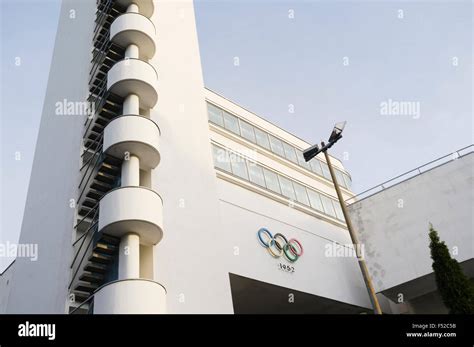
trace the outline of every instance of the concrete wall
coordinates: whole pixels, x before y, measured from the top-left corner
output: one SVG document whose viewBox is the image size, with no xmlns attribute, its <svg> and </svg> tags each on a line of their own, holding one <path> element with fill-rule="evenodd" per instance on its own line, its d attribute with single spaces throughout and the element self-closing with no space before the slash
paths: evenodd
<svg viewBox="0 0 474 347">
<path fill-rule="evenodd" d="M 406 295 L 405 299 L 411 299 L 431 292 L 436 289 L 434 280 L 429 281 L 428 274 L 432 273 L 428 234 L 430 221 L 439 233 L 440 239 L 446 242 L 453 256 L 460 262 L 474 258 L 473 207 L 473 165 L 474 155 L 472 153 L 430 170 L 353 204 L 349 208 L 351 215 L 361 243 L 365 245 L 367 263 L 377 292 L 386 291 L 390 293 L 389 289 L 404 284 L 396 291 Z"/>
<path fill-rule="evenodd" d="M 15 261 L 13 261 L 4 271 L 0 276 L 0 314 L 5 314 L 7 309 L 9 298 L 12 277 L 14 270 L 15 265 Z"/>
<path fill-rule="evenodd" d="M 444 304 L 440 295 L 438 291 L 434 291 L 429 293 L 422 295 L 409 301 L 409 308 L 411 313 L 436 314 L 448 314 L 449 312 Z"/>
<path fill-rule="evenodd" d="M 162 195 L 164 202 L 164 238 L 155 248 L 155 279 L 167 288 L 167 313 L 233 313 L 229 272 L 362 306 L 369 306 L 368 298 L 357 264 L 353 258 L 328 258 L 324 256 L 324 245 L 333 240 L 343 243 L 350 243 L 346 230 L 217 178 L 211 154 L 210 135 L 192 1 L 171 2 L 156 0 L 154 20 L 159 38 L 157 45 L 157 53 L 152 62 L 159 72 L 159 101 L 150 115 L 161 127 L 161 162 L 152 175 L 152 187 Z M 284 273 L 277 268 L 279 261 L 270 257 L 266 250 L 258 244 L 256 231 L 263 226 L 299 239 L 305 246 L 305 256 L 297 262 L 295 274 Z"/>
<path fill-rule="evenodd" d="M 159 80 L 159 99 L 150 116 L 159 124 L 162 133 L 161 140 L 161 164 L 152 172 L 152 187 L 161 194 L 164 202 L 164 232 L 163 239 L 156 247 L 155 280 L 163 284 L 167 290 L 167 311 L 171 313 L 232 312 L 232 303 L 229 290 L 228 275 L 221 263 L 225 250 L 222 246 L 222 231 L 219 217 L 215 173 L 212 159 L 200 58 L 192 0 L 184 1 L 155 1 L 154 21 L 158 37 L 156 54 L 152 61 L 158 72 Z"/>
<path fill-rule="evenodd" d="M 75 209 L 70 207 L 70 199 L 76 198 L 82 133 L 85 117 L 81 115 L 55 115 L 56 103 L 66 99 L 73 102 L 84 102 L 88 94 L 89 62 L 91 58 L 91 45 L 95 8 L 95 0 L 64 0 L 62 4 L 57 35 L 35 153 L 21 233 L 19 243 L 38 244 L 38 260 L 33 262 L 26 258 L 17 258 L 14 265 L 14 272 L 10 281 L 10 295 L 8 305 L 6 309 L 7 313 L 64 313 L 66 309 L 67 289 L 70 277 L 69 266 L 72 259 L 72 244 Z"/>
<path fill-rule="evenodd" d="M 217 247 L 226 249 L 226 257 L 220 262 L 227 262 L 226 267 L 228 271 L 246 277 L 304 292 L 363 307 L 370 307 L 368 296 L 356 259 L 352 257 L 331 257 L 326 254 L 326 246 L 335 242 L 346 245 L 351 243 L 347 230 L 321 220 L 283 204 L 274 201 L 229 182 L 218 179 L 220 217 L 223 225 L 221 232 L 225 239 L 223 244 Z M 262 227 L 267 227 L 273 234 L 281 233 L 289 239 L 294 237 L 301 242 L 304 248 L 304 255 L 291 265 L 296 269 L 293 273 L 288 273 L 279 269 L 279 263 L 289 265 L 291 264 L 282 258 L 274 259 L 260 244 L 257 237 L 257 231 Z"/>
</svg>

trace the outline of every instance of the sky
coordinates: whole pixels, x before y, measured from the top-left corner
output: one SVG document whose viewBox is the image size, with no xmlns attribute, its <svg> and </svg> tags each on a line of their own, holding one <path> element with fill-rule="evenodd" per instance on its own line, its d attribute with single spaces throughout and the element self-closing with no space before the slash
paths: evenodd
<svg viewBox="0 0 474 347">
<path fill-rule="evenodd" d="M 439 157 L 473 143 L 472 98 L 473 6 L 471 1 L 297 1 L 261 0 L 204 1 L 196 0 L 194 4 L 205 86 L 310 143 L 326 140 L 335 122 L 347 120 L 343 137 L 331 150 L 331 154 L 341 159 L 353 178 L 353 190 L 357 193 Z M 57 27 L 60 0 L 1 0 L 0 82 L 0 184 L 0 241 L 17 242 L 19 234 Z"/>
</svg>

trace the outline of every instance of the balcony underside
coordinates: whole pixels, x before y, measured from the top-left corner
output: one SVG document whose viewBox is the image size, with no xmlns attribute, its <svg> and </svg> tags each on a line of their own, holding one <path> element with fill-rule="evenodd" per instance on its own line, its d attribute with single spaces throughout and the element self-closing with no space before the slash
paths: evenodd
<svg viewBox="0 0 474 347">
<path fill-rule="evenodd" d="M 126 13 L 116 18 L 114 22 L 112 23 L 110 31 L 110 41 L 111 41 L 120 46 L 125 48 L 132 44 L 138 46 L 140 54 L 140 59 L 145 60 L 151 59 L 155 53 L 156 46 L 155 41 L 156 32 L 153 23 L 146 17 L 140 14 L 134 13 Z"/>
<path fill-rule="evenodd" d="M 99 226 L 99 230 L 106 234 L 119 238 L 128 233 L 134 233 L 140 235 L 140 243 L 147 245 L 155 245 L 162 239 L 163 231 L 163 203 L 161 197 L 153 190 L 143 187 L 128 186 L 130 187 L 124 187 L 116 188 L 105 195 L 100 202 Z"/>
<path fill-rule="evenodd" d="M 160 161 L 159 143 L 160 131 L 156 123 L 150 119 L 139 115 L 125 115 L 116 118 L 107 125 L 104 136 L 104 152 L 116 158 L 123 158 L 126 153 L 137 156 L 140 160 L 140 168 L 146 170 L 156 168 Z"/>
</svg>

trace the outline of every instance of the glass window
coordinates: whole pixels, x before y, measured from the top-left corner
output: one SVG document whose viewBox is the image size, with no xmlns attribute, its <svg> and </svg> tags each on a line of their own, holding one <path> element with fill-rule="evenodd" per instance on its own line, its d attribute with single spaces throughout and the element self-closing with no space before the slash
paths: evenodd
<svg viewBox="0 0 474 347">
<path fill-rule="evenodd" d="M 335 173 L 338 184 L 342 187 L 347 188 L 346 184 L 344 180 L 343 175 L 341 171 L 337 169 L 335 169 Z"/>
<path fill-rule="evenodd" d="M 283 145 L 285 156 L 287 159 L 295 163 L 298 163 L 295 150 L 294 147 L 288 144 L 283 142 Z"/>
<path fill-rule="evenodd" d="M 232 169 L 232 173 L 237 176 L 245 179 L 248 180 L 247 166 L 245 160 L 240 156 L 233 153 L 230 153 L 229 155 Z"/>
<path fill-rule="evenodd" d="M 333 205 L 335 210 L 336 216 L 338 219 L 344 221 L 344 217 L 339 201 L 337 201 L 333 200 Z"/>
<path fill-rule="evenodd" d="M 281 188 L 282 194 L 283 195 L 293 200 L 296 200 L 296 196 L 294 191 L 293 186 L 291 181 L 279 175 L 279 179 Z"/>
<path fill-rule="evenodd" d="M 256 139 L 256 141 L 258 145 L 270 150 L 270 145 L 268 137 L 268 134 L 257 128 L 254 128 Z"/>
<path fill-rule="evenodd" d="M 228 152 L 224 149 L 213 145 L 212 148 L 213 151 L 214 165 L 219 168 L 232 173 L 230 163 L 228 156 Z"/>
<path fill-rule="evenodd" d="M 296 194 L 296 200 L 299 202 L 308 206 L 310 205 L 309 202 L 305 187 L 295 182 L 293 182 L 294 189 Z"/>
<path fill-rule="evenodd" d="M 303 154 L 303 152 L 297 149 L 296 150 L 296 154 L 298 161 L 299 165 L 309 170 L 311 170 L 311 168 L 310 163 L 305 161 Z"/>
<path fill-rule="evenodd" d="M 281 194 L 286 197 L 327 214 L 344 222 L 343 212 L 338 201 L 310 189 L 308 189 L 302 185 L 264 168 L 253 162 L 245 160 L 242 156 L 223 148 L 212 145 L 213 158 L 215 167 L 219 168 L 262 187 L 265 187 L 274 192 Z M 338 171 L 343 179 L 349 176 L 339 171 Z"/>
<path fill-rule="evenodd" d="M 329 180 L 331 180 L 331 177 L 328 165 L 324 162 L 320 161 L 321 166 L 322 170 L 323 176 Z"/>
<path fill-rule="evenodd" d="M 282 142 L 278 139 L 270 135 L 269 136 L 271 148 L 274 153 L 283 157 L 285 157 L 284 152 L 283 146 Z"/>
<path fill-rule="evenodd" d="M 349 175 L 345 174 L 343 174 L 344 179 L 346 184 L 346 187 L 349 189 L 351 189 L 352 185 L 352 181 Z"/>
<path fill-rule="evenodd" d="M 280 194 L 281 193 L 278 177 L 275 173 L 266 169 L 263 169 L 264 173 L 265 180 L 266 184 L 266 187 L 271 190 Z"/>
<path fill-rule="evenodd" d="M 312 190 L 308 189 L 307 191 L 311 206 L 312 207 L 317 210 L 324 212 L 320 196 L 320 194 Z"/>
<path fill-rule="evenodd" d="M 241 131 L 242 137 L 254 143 L 256 142 L 254 130 L 253 126 L 248 123 L 244 121 L 240 120 Z"/>
<path fill-rule="evenodd" d="M 317 174 L 321 176 L 323 175 L 322 172 L 321 166 L 320 164 L 320 160 L 316 159 L 312 159 L 309 163 L 310 163 L 312 171 Z"/>
<path fill-rule="evenodd" d="M 222 127 L 224 127 L 224 122 L 223 118 L 222 111 L 221 109 L 209 103 L 207 104 L 208 110 L 208 114 L 209 120 L 213 123 L 218 125 Z"/>
<path fill-rule="evenodd" d="M 321 195 L 320 194 L 322 202 L 324 208 L 324 212 L 329 215 L 333 217 L 337 217 L 336 216 L 333 204 L 332 203 L 332 199 L 328 198 L 327 196 Z"/>
<path fill-rule="evenodd" d="M 238 118 L 224 111 L 223 113 L 224 121 L 224 125 L 226 129 L 238 135 L 240 135 L 238 120 Z"/>
<path fill-rule="evenodd" d="M 261 186 L 265 188 L 265 180 L 262 167 L 261 167 L 256 164 L 252 162 L 248 161 L 247 163 L 248 165 L 248 169 L 250 180 L 251 182 Z"/>
</svg>

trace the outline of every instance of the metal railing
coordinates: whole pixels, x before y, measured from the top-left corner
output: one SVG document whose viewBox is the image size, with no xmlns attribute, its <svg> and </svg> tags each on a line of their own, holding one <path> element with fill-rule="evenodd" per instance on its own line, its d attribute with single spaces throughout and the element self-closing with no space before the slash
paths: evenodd
<svg viewBox="0 0 474 347">
<path fill-rule="evenodd" d="M 80 203 L 83 195 L 87 189 L 92 176 L 93 176 L 98 173 L 98 168 L 101 164 L 103 161 L 103 153 L 101 152 L 102 148 L 102 143 L 97 149 L 93 156 L 92 157 L 98 153 L 99 150 L 100 152 L 99 156 L 98 154 L 96 160 L 93 166 L 91 165 L 88 166 L 83 176 L 82 176 L 80 184 L 78 188 L 81 189 L 80 192 L 79 196 L 77 200 Z M 84 184 L 84 180 L 87 175 L 87 178 Z M 82 185 L 82 190 L 81 188 Z"/>
<path fill-rule="evenodd" d="M 107 101 L 108 96 L 107 87 L 107 74 L 105 73 L 100 79 L 96 80 L 98 70 L 104 63 L 106 57 L 111 45 L 109 39 L 111 22 L 116 17 L 111 14 L 115 3 L 113 0 L 98 0 L 93 38 L 93 56 L 89 82 L 90 88 L 89 102 L 94 102 L 95 115 L 85 120 L 84 125 L 83 140 L 91 142 L 83 149 L 82 158 L 86 153 L 90 153 L 90 157 L 84 161 L 80 169 L 83 173 L 78 187 L 79 191 L 78 198 L 79 206 L 83 196 L 89 187 L 91 178 L 95 176 L 104 160 L 104 153 L 102 152 L 104 131 L 102 131 L 94 137 L 90 134 L 89 130 L 94 121 L 99 115 Z M 96 239 L 94 233 L 98 232 L 99 200 L 94 205 L 81 219 L 74 227 L 77 233 L 79 231 L 78 227 L 88 219 L 90 220 L 87 230 L 72 243 L 73 248 L 80 242 L 79 246 L 69 267 L 74 271 L 68 287 L 71 288 L 83 266 L 83 262 L 91 247 Z M 92 295 L 76 307 L 70 313 L 74 313 L 91 300 Z M 91 305 L 89 305 L 89 314 L 91 309 Z M 78 260 L 81 253 L 80 262 Z"/>
<path fill-rule="evenodd" d="M 93 221 L 87 230 L 83 235 L 74 242 L 74 246 L 79 240 L 83 239 L 75 255 L 71 264 L 69 265 L 72 270 L 84 245 L 88 235 L 92 234 L 94 234 L 94 232 L 98 232 L 98 214 L 99 208 L 97 207 L 95 212 Z M 86 247 L 82 253 L 81 259 L 76 268 L 69 284 L 68 289 L 70 289 L 80 269 L 84 259 L 94 240 L 94 236 L 91 236 L 88 243 Z"/>
<path fill-rule="evenodd" d="M 92 76 L 88 83 L 91 83 L 96 70 L 102 64 L 101 60 L 95 61 L 98 53 L 103 54 L 107 54 L 106 46 L 108 42 L 108 37 L 110 32 L 110 28 L 106 29 L 104 33 L 102 33 L 102 37 L 98 40 L 103 28 L 105 28 L 104 25 L 110 17 L 110 11 L 113 5 L 113 0 L 107 0 L 103 5 L 99 5 L 96 18 L 96 24 L 94 29 L 93 42 L 94 51 L 92 60 L 95 62 L 91 68 L 90 75 Z M 97 42 L 98 44 L 99 47 L 97 47 Z"/>
<path fill-rule="evenodd" d="M 86 304 L 89 304 L 87 310 L 87 314 L 91 314 L 93 313 L 94 299 L 93 301 L 95 293 L 93 293 L 88 297 L 71 311 L 69 314 L 76 314 L 77 311 Z"/>
<path fill-rule="evenodd" d="M 416 168 L 395 177 L 378 185 L 364 191 L 344 201 L 349 205 L 356 202 L 383 191 L 397 184 L 409 179 L 417 176 L 421 174 L 434 168 L 469 154 L 474 151 L 474 144 L 470 145 L 462 148 L 452 153 L 445 155 Z"/>
<path fill-rule="evenodd" d="M 105 58 L 111 47 L 111 42 L 109 41 L 110 27 L 103 32 L 104 26 L 107 20 L 115 18 L 110 13 L 115 1 L 111 0 L 109 0 L 104 3 L 99 3 L 103 8 L 99 9 L 97 17 L 93 40 L 94 48 L 92 63 L 93 62 L 90 72 L 90 76 L 89 83 L 92 87 L 90 91 L 90 100 L 93 100 L 96 113 L 93 117 L 86 119 L 85 126 L 84 137 L 87 137 L 90 127 L 106 103 L 109 94 L 107 90 L 107 75 L 104 71 L 104 76 L 100 78 L 97 85 L 93 86 L 97 71 L 103 65 Z"/>
<path fill-rule="evenodd" d="M 83 134 L 83 138 L 87 138 L 89 131 L 91 125 L 92 125 L 106 103 L 109 94 L 107 90 L 106 80 L 105 78 L 102 82 L 93 89 L 94 92 L 98 92 L 95 94 L 91 91 L 90 99 L 94 99 L 94 106 L 95 114 L 91 118 L 86 119 L 85 126 L 85 130 Z"/>
</svg>

